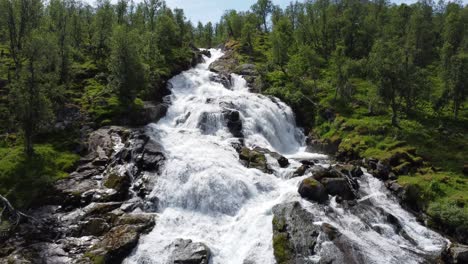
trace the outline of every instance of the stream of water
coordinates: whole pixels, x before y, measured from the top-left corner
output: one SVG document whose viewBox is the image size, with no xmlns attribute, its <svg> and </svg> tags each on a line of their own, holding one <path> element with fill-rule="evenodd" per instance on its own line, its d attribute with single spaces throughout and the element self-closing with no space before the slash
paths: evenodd
<svg viewBox="0 0 468 264">
<path fill-rule="evenodd" d="M 212 264 L 242 264 L 246 263 L 267 264 L 275 263 L 272 242 L 272 207 L 283 202 L 298 201 L 319 220 L 314 224 L 329 223 L 338 228 L 365 257 L 364 263 L 422 263 L 432 256 L 439 256 L 447 243 L 443 237 L 419 224 L 414 217 L 400 207 L 397 202 L 388 192 L 380 181 L 367 174 L 360 178 L 360 194 L 357 209 L 352 211 L 344 209 L 332 199 L 329 205 L 321 205 L 302 200 L 297 191 L 298 185 L 305 177 L 289 178 L 300 165 L 295 159 L 320 159 L 322 166 L 328 166 L 327 156 L 305 152 L 304 133 L 296 126 L 293 111 L 280 100 L 249 92 L 245 80 L 234 74 L 232 89 L 227 89 L 221 84 L 209 80 L 215 74 L 208 70 L 209 64 L 222 56 L 222 51 L 213 49 L 211 58 L 205 58 L 206 62 L 173 78 L 170 82 L 172 87 L 171 103 L 167 115 L 157 123 L 148 125 L 147 130 L 161 142 L 167 152 L 167 162 L 160 176 L 154 176 L 154 188 L 150 196 L 159 198 L 157 225 L 150 233 L 141 237 L 137 247 L 125 263 L 168 263 L 171 253 L 170 245 L 175 239 L 182 238 L 204 243 L 212 250 Z M 280 168 L 274 159 L 268 158 L 273 174 L 264 173 L 256 169 L 249 169 L 242 165 L 232 144 L 239 141 L 228 130 L 222 113 L 227 109 L 240 111 L 246 145 L 252 147 L 257 146 L 277 152 L 289 158 L 291 164 L 286 168 Z M 346 260 L 332 244 L 320 235 L 315 252 L 305 263 L 346 263 Z M 382 211 L 392 213 L 401 223 L 405 236 L 395 232 L 382 215 Z"/>
</svg>

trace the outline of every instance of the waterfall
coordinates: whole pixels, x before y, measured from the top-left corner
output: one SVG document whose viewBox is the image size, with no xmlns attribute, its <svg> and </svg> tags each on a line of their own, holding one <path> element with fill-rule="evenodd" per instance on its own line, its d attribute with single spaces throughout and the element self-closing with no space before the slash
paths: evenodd
<svg viewBox="0 0 468 264">
<path fill-rule="evenodd" d="M 124 263 L 168 263 L 171 254 L 170 245 L 178 238 L 188 239 L 206 244 L 212 251 L 212 264 L 236 264 L 249 263 L 268 264 L 275 263 L 272 242 L 272 208 L 279 203 L 299 200 L 303 206 L 321 220 L 314 224 L 325 222 L 332 224 L 353 241 L 353 245 L 361 249 L 367 263 L 421 263 L 427 254 L 440 254 L 446 243 L 445 239 L 419 224 L 412 215 L 403 210 L 385 189 L 382 183 L 367 174 L 360 179 L 361 196 L 356 211 L 345 210 L 332 200 L 329 205 L 320 205 L 302 200 L 297 191 L 297 186 L 304 177 L 289 177 L 301 164 L 296 159 L 320 159 L 322 166 L 328 166 L 326 156 L 305 152 L 304 134 L 295 124 L 294 114 L 290 108 L 278 99 L 249 92 L 245 80 L 240 76 L 232 75 L 233 86 L 230 90 L 209 78 L 217 74 L 208 71 L 208 65 L 223 55 L 222 51 L 211 49 L 212 58 L 205 58 L 206 62 L 173 78 L 170 82 L 172 87 L 171 103 L 166 116 L 157 123 L 148 125 L 147 131 L 158 139 L 167 151 L 167 161 L 161 175 L 150 175 L 154 183 L 154 189 L 147 199 L 158 198 L 159 204 L 155 211 L 159 214 L 155 228 L 148 234 L 141 237 L 137 247 Z M 227 110 L 239 111 L 245 146 L 265 148 L 288 157 L 291 164 L 286 168 L 281 168 L 268 157 L 268 161 L 274 173 L 270 174 L 247 168 L 239 160 L 239 155 L 232 145 L 240 140 L 231 135 L 222 113 Z M 415 242 L 411 243 L 388 228 L 377 216 L 382 211 L 387 211 L 398 218 L 405 232 Z M 315 247 L 316 255 L 310 258 L 310 263 L 324 263 L 335 250 L 324 240 Z M 381 224 L 383 232 L 379 233 L 370 227 Z"/>
</svg>

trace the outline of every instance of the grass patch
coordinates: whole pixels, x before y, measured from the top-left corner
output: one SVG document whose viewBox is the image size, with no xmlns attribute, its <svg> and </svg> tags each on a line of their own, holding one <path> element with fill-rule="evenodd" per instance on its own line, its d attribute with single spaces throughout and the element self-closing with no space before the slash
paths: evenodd
<svg viewBox="0 0 468 264">
<path fill-rule="evenodd" d="M 50 145 L 35 145 L 35 154 L 32 158 L 28 158 L 24 155 L 22 147 L 0 148 L 0 182 L 2 183 L 0 187 L 0 192 L 19 208 L 26 208 L 43 196 L 45 188 L 55 181 L 59 179 L 67 177 L 68 174 L 74 167 L 80 156 L 67 152 L 59 152 Z"/>
</svg>

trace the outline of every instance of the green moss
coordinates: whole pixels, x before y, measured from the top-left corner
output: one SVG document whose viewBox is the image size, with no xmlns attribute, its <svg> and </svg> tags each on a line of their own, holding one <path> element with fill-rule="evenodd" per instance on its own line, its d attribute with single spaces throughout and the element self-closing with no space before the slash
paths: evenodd
<svg viewBox="0 0 468 264">
<path fill-rule="evenodd" d="M 62 152 L 55 149 L 50 145 L 35 145 L 35 154 L 32 158 L 28 158 L 24 155 L 22 147 L 0 148 L 0 193 L 7 196 L 17 207 L 22 208 L 26 207 L 38 198 L 42 197 L 43 191 L 46 187 L 56 180 L 66 177 L 73 168 L 80 156 L 67 152 Z"/>
<path fill-rule="evenodd" d="M 113 171 L 111 172 L 110 172 L 105 182 L 104 181 L 104 186 L 108 188 L 119 190 L 126 184 L 128 183 L 128 178 L 127 178 L 124 176 L 120 176 L 117 172 Z"/>
<path fill-rule="evenodd" d="M 106 256 L 96 255 L 90 252 L 86 252 L 83 256 L 89 259 L 90 259 L 93 264 L 106 264 L 105 257 Z"/>
<path fill-rule="evenodd" d="M 312 187 L 316 187 L 319 186 L 319 182 L 316 180 L 311 178 L 307 178 L 305 179 L 304 179 L 303 183 Z"/>
<path fill-rule="evenodd" d="M 279 234 L 274 234 L 273 239 L 274 256 L 278 264 L 284 264 L 289 263 L 289 262 L 292 258 L 292 252 L 289 246 L 289 242 L 286 234 L 282 233 L 277 233 Z"/>
</svg>

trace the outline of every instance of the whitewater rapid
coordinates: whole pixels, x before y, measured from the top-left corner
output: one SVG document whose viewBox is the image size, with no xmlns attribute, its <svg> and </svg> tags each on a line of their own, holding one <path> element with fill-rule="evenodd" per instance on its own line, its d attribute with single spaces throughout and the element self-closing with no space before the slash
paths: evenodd
<svg viewBox="0 0 468 264">
<path fill-rule="evenodd" d="M 141 237 L 137 247 L 125 263 L 148 263 L 167 264 L 171 255 L 171 245 L 178 237 L 206 244 L 212 250 L 212 264 L 238 264 L 249 263 L 268 264 L 275 263 L 272 244 L 272 207 L 283 202 L 298 201 L 322 221 L 313 224 L 331 223 L 354 241 L 356 246 L 365 253 L 367 263 L 421 263 L 425 254 L 438 254 L 447 242 L 442 237 L 417 223 L 414 217 L 405 211 L 392 199 L 381 182 L 366 174 L 360 181 L 361 201 L 389 211 L 401 221 L 404 229 L 417 243 L 412 244 L 388 230 L 381 235 L 366 226 L 382 224 L 374 213 L 352 214 L 333 202 L 326 206 L 305 201 L 298 195 L 297 186 L 305 177 L 292 178 L 288 177 L 301 165 L 294 157 L 319 159 L 324 166 L 328 166 L 326 156 L 305 152 L 303 132 L 296 126 L 293 111 L 278 99 L 250 93 L 243 77 L 233 75 L 233 88 L 229 89 L 209 79 L 216 74 L 208 71 L 208 66 L 223 55 L 222 51 L 211 49 L 212 56 L 202 63 L 170 80 L 172 91 L 167 115 L 157 123 L 148 125 L 146 130 L 159 140 L 167 152 L 167 160 L 161 175 L 148 175 L 154 182 L 154 189 L 147 199 L 158 198 L 159 204 L 154 210 L 158 213 L 157 224 L 150 233 Z M 267 148 L 290 158 L 290 166 L 283 169 L 279 167 L 274 159 L 268 158 L 269 164 L 274 170 L 273 174 L 264 173 L 256 169 L 248 169 L 240 163 L 238 154 L 232 145 L 240 140 L 231 135 L 222 114 L 226 109 L 239 111 L 243 126 L 245 146 Z M 335 249 L 326 240 L 316 246 L 317 255 L 309 259 L 310 263 L 322 263 L 332 256 Z"/>
</svg>

